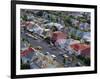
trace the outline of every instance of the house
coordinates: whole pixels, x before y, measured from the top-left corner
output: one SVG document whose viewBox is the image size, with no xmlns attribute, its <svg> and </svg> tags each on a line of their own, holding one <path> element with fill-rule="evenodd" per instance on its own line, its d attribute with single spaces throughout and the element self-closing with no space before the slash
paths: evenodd
<svg viewBox="0 0 100 79">
<path fill-rule="evenodd" d="M 21 49 L 19 50 L 23 51 L 29 48 L 30 45 L 28 40 L 24 38 L 21 38 Z"/>
<path fill-rule="evenodd" d="M 36 22 L 30 21 L 25 21 L 27 22 L 24 21 L 22 22 L 21 23 L 21 29 L 25 30 L 24 31 L 28 30 L 26 31 L 32 32 L 33 31 L 33 27 L 35 23 Z"/>
<path fill-rule="evenodd" d="M 79 30 L 76 31 L 76 36 L 81 38 L 83 36 L 83 32 Z"/>
<path fill-rule="evenodd" d="M 67 15 L 72 16 L 76 17 L 74 18 L 83 17 L 82 12 L 71 12 Z"/>
<path fill-rule="evenodd" d="M 24 50 L 21 50 L 21 54 L 20 52 L 21 57 L 21 61 L 24 65 L 25 62 L 26 64 L 28 60 L 29 62 L 30 63 L 35 53 L 34 54 L 35 49 L 30 47 Z"/>
<path fill-rule="evenodd" d="M 60 31 L 56 31 L 54 32 L 53 32 L 52 36 L 52 40 L 55 42 L 60 39 L 66 39 L 67 37 L 65 36 L 67 35 Z"/>
<path fill-rule="evenodd" d="M 28 26 L 27 24 L 27 30 L 31 32 L 33 31 L 33 25 L 36 23 L 32 22 L 29 22 Z"/>
<path fill-rule="evenodd" d="M 71 38 L 69 39 L 67 39 L 66 42 L 69 46 L 70 45 L 80 43 L 80 41 L 79 40 L 75 40 Z"/>
<path fill-rule="evenodd" d="M 72 25 L 77 26 L 79 26 L 79 21 L 75 19 L 71 19 Z"/>
<path fill-rule="evenodd" d="M 86 22 L 84 24 L 85 30 L 89 30 L 90 28 L 90 24 Z"/>
<path fill-rule="evenodd" d="M 54 33 L 53 31 L 52 37 L 52 41 L 57 47 L 58 45 L 61 46 L 63 49 L 65 42 L 66 44 L 66 38 L 67 38 L 66 34 L 62 33 L 64 32 L 59 31 L 55 31 Z"/>
<path fill-rule="evenodd" d="M 73 52 L 71 47 L 69 46 L 75 44 L 80 43 L 80 41 L 79 40 L 75 40 L 71 38 L 70 38 L 66 40 L 66 49 L 68 50 L 69 54 L 72 54 Z"/>
<path fill-rule="evenodd" d="M 58 23 L 51 22 L 44 25 L 45 26 L 49 28 L 56 27 L 58 29 L 56 30 L 60 30 L 65 27 L 63 26 L 62 25 Z"/>
<path fill-rule="evenodd" d="M 41 35 L 42 35 L 44 29 L 40 26 L 42 25 L 40 25 L 37 23 L 36 23 L 33 28 L 33 32 L 38 34 Z"/>
<path fill-rule="evenodd" d="M 91 37 L 90 32 L 84 32 L 82 39 L 86 42 L 90 43 Z"/>
<path fill-rule="evenodd" d="M 43 32 L 43 29 L 39 23 L 30 21 L 31 22 L 26 22 L 26 27 L 25 25 L 26 29 L 30 32 L 33 32 L 39 34 L 40 36 Z"/>
<path fill-rule="evenodd" d="M 81 22 L 79 26 L 81 30 L 90 30 L 90 26 L 86 21 L 85 23 Z"/>
<path fill-rule="evenodd" d="M 78 43 L 74 44 L 70 45 L 70 46 L 72 49 L 76 54 L 76 55 L 80 55 L 90 57 L 90 45 Z"/>
<path fill-rule="evenodd" d="M 31 47 L 30 47 L 22 51 L 21 52 L 21 64 L 28 64 L 30 66 L 29 70 L 31 67 L 31 69 L 35 68 L 39 68 L 33 61 L 37 59 L 36 53 L 36 49 L 35 49 Z M 28 62 L 29 63 L 27 63 L 27 62 Z"/>
<path fill-rule="evenodd" d="M 27 17 L 28 22 L 29 21 L 33 21 L 35 17 L 34 18 L 33 14 L 28 14 Z"/>
</svg>

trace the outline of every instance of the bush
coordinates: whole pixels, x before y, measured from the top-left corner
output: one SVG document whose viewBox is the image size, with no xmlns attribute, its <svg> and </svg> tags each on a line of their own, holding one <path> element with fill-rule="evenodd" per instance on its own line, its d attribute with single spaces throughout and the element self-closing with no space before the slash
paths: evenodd
<svg viewBox="0 0 100 79">
<path fill-rule="evenodd" d="M 83 62 L 86 66 L 90 66 L 90 58 L 89 57 L 85 57 L 80 55 L 76 57 L 81 60 L 82 62 L 83 60 Z"/>
<path fill-rule="evenodd" d="M 77 40 L 81 40 L 81 37 L 79 36 L 76 37 Z"/>
<path fill-rule="evenodd" d="M 74 33 L 71 33 L 71 38 L 75 39 L 76 37 Z"/>
<path fill-rule="evenodd" d="M 85 66 L 90 66 L 90 58 L 88 57 L 86 59 L 85 57 L 84 63 L 87 65 Z"/>
<path fill-rule="evenodd" d="M 67 23 L 67 25 L 72 25 L 71 18 L 70 16 L 66 16 L 64 19 L 65 23 Z"/>
<path fill-rule="evenodd" d="M 27 16 L 25 15 L 20 17 L 25 21 L 27 21 Z"/>
<path fill-rule="evenodd" d="M 21 64 L 21 69 L 30 69 L 30 65 L 28 64 Z"/>
</svg>

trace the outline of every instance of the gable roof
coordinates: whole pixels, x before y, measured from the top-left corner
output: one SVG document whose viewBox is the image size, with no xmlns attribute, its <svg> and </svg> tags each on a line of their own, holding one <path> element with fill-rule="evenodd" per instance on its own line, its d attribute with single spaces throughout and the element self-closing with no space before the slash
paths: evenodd
<svg viewBox="0 0 100 79">
<path fill-rule="evenodd" d="M 21 56 L 26 56 L 30 53 L 34 52 L 36 50 L 30 47 L 29 48 L 23 51 L 21 51 Z"/>
<path fill-rule="evenodd" d="M 81 56 L 82 55 L 88 55 L 89 57 L 90 53 L 90 45 L 77 43 L 78 44 L 74 44 L 70 45 L 73 50 L 77 51 L 77 53 L 79 53 L 78 51 L 80 51 Z"/>
<path fill-rule="evenodd" d="M 56 32 L 53 32 L 52 38 L 55 40 L 60 39 L 66 39 L 66 34 L 62 33 L 64 32 L 58 31 L 54 31 Z"/>
</svg>

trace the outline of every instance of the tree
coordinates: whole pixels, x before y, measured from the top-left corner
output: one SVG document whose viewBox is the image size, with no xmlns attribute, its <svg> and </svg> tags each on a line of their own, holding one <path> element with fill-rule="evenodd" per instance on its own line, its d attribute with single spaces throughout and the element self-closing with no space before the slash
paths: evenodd
<svg viewBox="0 0 100 79">
<path fill-rule="evenodd" d="M 64 21 L 65 25 L 69 25 L 72 26 L 71 19 L 71 17 L 69 16 L 64 16 Z"/>
<path fill-rule="evenodd" d="M 21 69 L 30 69 L 30 64 L 28 60 L 27 63 L 21 63 Z"/>
<path fill-rule="evenodd" d="M 22 20 L 27 21 L 27 15 L 23 15 L 22 17 L 21 15 Z"/>
<path fill-rule="evenodd" d="M 53 32 L 58 30 L 57 27 L 53 26 L 52 25 L 52 30 Z"/>
<path fill-rule="evenodd" d="M 86 57 L 79 55 L 76 57 L 81 60 L 82 62 L 83 60 L 83 62 L 86 66 L 90 66 L 90 58 L 88 57 Z"/>
<path fill-rule="evenodd" d="M 85 66 L 90 66 L 90 58 L 88 57 L 86 57 L 84 61 L 84 63 L 87 65 Z"/>
<path fill-rule="evenodd" d="M 76 39 L 79 40 L 82 38 L 79 36 L 77 36 Z"/>
<path fill-rule="evenodd" d="M 74 33 L 71 33 L 71 38 L 76 39 L 76 37 Z"/>
</svg>

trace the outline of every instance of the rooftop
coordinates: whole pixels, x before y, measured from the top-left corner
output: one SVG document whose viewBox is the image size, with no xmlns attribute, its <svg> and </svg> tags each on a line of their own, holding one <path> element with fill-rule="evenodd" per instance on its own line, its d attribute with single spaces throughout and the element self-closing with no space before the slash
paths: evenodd
<svg viewBox="0 0 100 79">
<path fill-rule="evenodd" d="M 81 51 L 85 49 L 90 48 L 90 45 L 78 43 L 70 45 L 71 47 L 72 48 L 77 51 L 81 50 Z"/>
<path fill-rule="evenodd" d="M 21 51 L 21 56 L 26 56 L 30 53 L 34 52 L 36 50 L 30 47 L 29 48 L 23 51 Z"/>
</svg>

